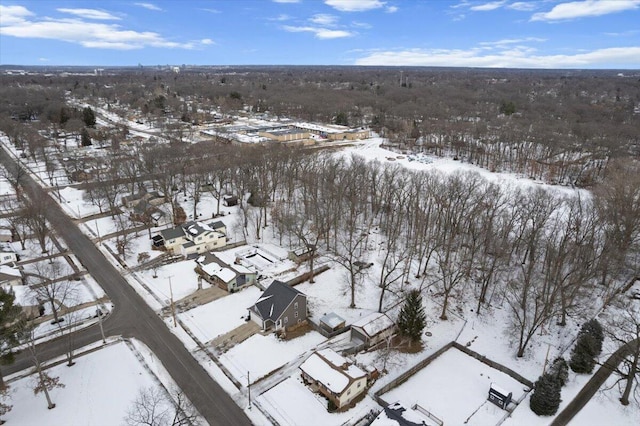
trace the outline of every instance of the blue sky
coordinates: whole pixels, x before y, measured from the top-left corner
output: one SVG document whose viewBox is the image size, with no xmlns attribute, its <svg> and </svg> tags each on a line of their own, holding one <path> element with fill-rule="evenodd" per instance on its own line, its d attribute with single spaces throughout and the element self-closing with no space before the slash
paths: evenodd
<svg viewBox="0 0 640 426">
<path fill-rule="evenodd" d="M 306 0 L 112 1 L 50 0 L 28 1 L 0 0 L 0 64 L 49 65 L 142 65 L 173 64 L 226 65 L 390 65 L 547 68 L 640 68 L 640 0 L 552 0 L 530 1 L 496 0 L 414 0 Z"/>
</svg>

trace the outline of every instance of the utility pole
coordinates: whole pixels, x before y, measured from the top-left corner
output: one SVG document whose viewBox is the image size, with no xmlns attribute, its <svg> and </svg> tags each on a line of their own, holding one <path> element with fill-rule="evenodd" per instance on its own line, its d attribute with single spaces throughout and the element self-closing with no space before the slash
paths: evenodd
<svg viewBox="0 0 640 426">
<path fill-rule="evenodd" d="M 251 409 L 251 396 L 250 385 L 251 387 L 250 378 L 250 372 L 249 371 L 247 372 L 248 396 L 249 403 L 248 404 L 248 408 Z"/>
<path fill-rule="evenodd" d="M 97 222 L 97 219 L 95 220 L 94 221 L 96 229 L 97 237 L 98 238 L 97 240 L 99 246 L 101 243 L 101 239 L 99 229 Z"/>
<path fill-rule="evenodd" d="M 172 288 L 171 277 L 173 276 L 169 276 L 168 279 L 169 279 L 170 295 L 170 306 L 174 324 L 174 327 L 177 327 L 177 322 L 176 318 L 174 302 Z"/>
<path fill-rule="evenodd" d="M 96 313 L 97 313 L 100 330 L 103 344 L 106 344 L 106 341 L 103 327 L 102 318 L 102 312 L 100 308 L 97 308 Z"/>
</svg>

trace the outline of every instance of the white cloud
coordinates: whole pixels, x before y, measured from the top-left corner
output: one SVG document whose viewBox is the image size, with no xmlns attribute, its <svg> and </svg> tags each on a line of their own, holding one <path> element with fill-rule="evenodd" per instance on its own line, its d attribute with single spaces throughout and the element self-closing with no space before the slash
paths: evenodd
<svg viewBox="0 0 640 426">
<path fill-rule="evenodd" d="M 531 21 L 549 21 L 568 20 L 577 18 L 599 16 L 623 11 L 636 9 L 640 7 L 640 0 L 585 0 L 583 1 L 566 2 L 554 6 L 550 11 L 537 13 L 532 16 Z"/>
<path fill-rule="evenodd" d="M 76 9 L 66 8 L 58 8 L 57 11 L 77 16 L 83 18 L 87 19 L 100 20 L 120 20 L 120 18 L 102 10 L 77 8 Z"/>
<path fill-rule="evenodd" d="M 310 18 L 309 17 L 309 21 L 316 24 L 324 26 L 334 26 L 337 22 L 338 18 L 336 16 L 327 14 L 317 14 Z"/>
<path fill-rule="evenodd" d="M 207 38 L 200 40 L 200 42 L 203 45 L 212 45 L 216 43 L 212 40 L 213 39 L 208 38 Z"/>
<path fill-rule="evenodd" d="M 325 0 L 325 4 L 343 12 L 358 12 L 381 8 L 387 3 L 382 1 L 376 0 Z"/>
<path fill-rule="evenodd" d="M 280 14 L 279 16 L 271 18 L 267 18 L 267 20 L 274 21 L 280 21 L 280 22 L 289 20 L 292 18 L 288 15 L 284 14 Z"/>
<path fill-rule="evenodd" d="M 537 7 L 536 3 L 530 2 L 515 2 L 505 6 L 509 9 L 511 9 L 519 11 L 531 11 L 535 10 Z"/>
<path fill-rule="evenodd" d="M 489 11 L 497 9 L 501 7 L 505 4 L 506 0 L 501 0 L 503 1 L 495 1 L 478 5 L 470 7 L 470 10 L 477 11 Z"/>
<path fill-rule="evenodd" d="M 22 6 L 6 6 L 0 5 L 0 26 L 9 25 L 24 22 L 27 17 L 35 15 L 30 11 Z"/>
<path fill-rule="evenodd" d="M 507 68 L 636 68 L 640 67 L 640 46 L 634 47 L 615 47 L 571 54 L 556 55 L 548 54 L 536 54 L 532 48 L 514 46 L 513 49 L 494 52 L 486 52 L 483 48 L 459 49 L 409 49 L 398 51 L 373 51 L 368 55 L 355 61 L 355 65 L 395 66 L 393 65 L 414 66 L 472 67 Z"/>
<path fill-rule="evenodd" d="M 614 37 L 627 37 L 635 35 L 639 33 L 640 33 L 640 30 L 627 30 L 629 31 L 615 32 L 606 32 L 603 34 L 609 36 Z"/>
<path fill-rule="evenodd" d="M 221 11 L 216 9 L 208 8 L 202 8 L 198 9 L 209 13 L 217 14 L 221 13 Z"/>
<path fill-rule="evenodd" d="M 0 12 L 1 19 L 0 24 L 0 35 L 22 38 L 50 39 L 73 43 L 90 48 L 96 48 L 125 50 L 140 49 L 146 47 L 188 49 L 195 49 L 201 45 L 196 42 L 181 43 L 168 40 L 156 32 L 142 32 L 126 29 L 120 25 L 86 21 L 78 18 L 58 19 L 47 18 L 43 19 L 33 19 L 34 14 L 25 8 L 1 7 Z"/>
<path fill-rule="evenodd" d="M 134 5 L 150 10 L 155 11 L 162 11 L 163 9 L 158 6 L 154 4 L 150 3 L 136 2 L 138 3 L 134 3 Z"/>
<path fill-rule="evenodd" d="M 294 26 L 284 26 L 283 29 L 289 32 L 309 32 L 314 34 L 316 38 L 321 39 L 332 39 L 350 37 L 354 35 L 354 34 L 348 31 L 342 30 L 337 30 L 322 28 L 306 26 L 302 27 Z"/>
<path fill-rule="evenodd" d="M 371 29 L 372 27 L 373 26 L 365 22 L 363 22 L 353 21 L 351 24 L 353 27 L 367 29 Z"/>
<path fill-rule="evenodd" d="M 482 46 L 486 46 L 501 47 L 506 45 L 519 44 L 529 42 L 543 42 L 547 40 L 547 39 L 535 37 L 525 37 L 527 38 L 502 39 L 497 41 L 487 42 L 481 42 L 478 44 Z"/>
<path fill-rule="evenodd" d="M 390 6 L 386 8 L 386 12 L 389 13 L 394 13 L 398 11 L 400 9 L 396 6 Z"/>
</svg>

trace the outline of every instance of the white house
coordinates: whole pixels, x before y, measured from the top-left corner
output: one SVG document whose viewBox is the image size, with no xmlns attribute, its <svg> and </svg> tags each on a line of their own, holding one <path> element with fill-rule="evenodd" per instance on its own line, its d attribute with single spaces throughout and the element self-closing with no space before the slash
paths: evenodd
<svg viewBox="0 0 640 426">
<path fill-rule="evenodd" d="M 211 283 L 231 292 L 256 282 L 257 275 L 256 271 L 250 269 L 236 262 L 230 262 L 226 261 L 220 256 L 207 252 L 198 257 L 196 260 L 197 265 L 196 272 L 206 280 Z"/>
<path fill-rule="evenodd" d="M 0 265 L 0 285 L 4 285 L 15 286 L 23 285 L 23 281 L 22 274 L 20 270 L 7 265 Z"/>
<path fill-rule="evenodd" d="M 0 242 L 0 265 L 12 264 L 18 261 L 18 256 L 14 250 L 11 244 L 6 242 Z"/>
<path fill-rule="evenodd" d="M 196 254 L 208 252 L 214 249 L 220 248 L 226 246 L 226 226 L 220 221 L 213 221 L 208 223 L 191 221 L 180 226 L 162 231 L 160 233 L 162 244 L 167 250 L 175 254 L 180 254 L 186 257 Z"/>
<path fill-rule="evenodd" d="M 302 376 L 305 382 L 331 400 L 335 404 L 337 408 L 341 408 L 347 405 L 366 390 L 367 382 L 367 373 L 351 363 L 345 358 L 329 348 L 312 353 L 310 357 L 301 364 L 299 368 L 302 372 Z"/>
</svg>

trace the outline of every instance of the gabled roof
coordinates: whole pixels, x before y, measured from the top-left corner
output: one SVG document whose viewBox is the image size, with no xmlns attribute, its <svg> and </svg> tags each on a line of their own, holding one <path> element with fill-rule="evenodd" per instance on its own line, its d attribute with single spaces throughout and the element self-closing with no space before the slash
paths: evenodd
<svg viewBox="0 0 640 426">
<path fill-rule="evenodd" d="M 0 281 L 4 282 L 5 281 L 10 281 L 21 278 L 23 276 L 22 275 L 21 271 L 15 268 L 5 265 L 0 265 Z"/>
<path fill-rule="evenodd" d="M 395 324 L 386 314 L 377 312 L 367 316 L 352 324 L 352 327 L 358 328 L 362 330 L 368 337 L 372 337 L 383 331 L 395 326 Z"/>
<path fill-rule="evenodd" d="M 252 308 L 263 320 L 269 319 L 273 321 L 277 321 L 294 299 L 299 295 L 305 297 L 307 296 L 285 283 L 275 280 L 264 292 Z"/>
<path fill-rule="evenodd" d="M 345 391 L 350 384 L 355 380 L 366 377 L 366 372 L 356 366 L 351 364 L 348 360 L 329 348 L 314 353 L 304 362 L 299 367 L 302 371 L 314 380 L 322 384 L 333 393 L 338 395 Z"/>
<path fill-rule="evenodd" d="M 5 253 L 15 253 L 15 251 L 10 243 L 6 242 L 0 242 L 0 252 Z"/>
<path fill-rule="evenodd" d="M 167 229 L 160 231 L 160 233 L 165 241 L 185 236 L 184 231 L 181 227 L 177 227 L 173 228 Z"/>
</svg>

